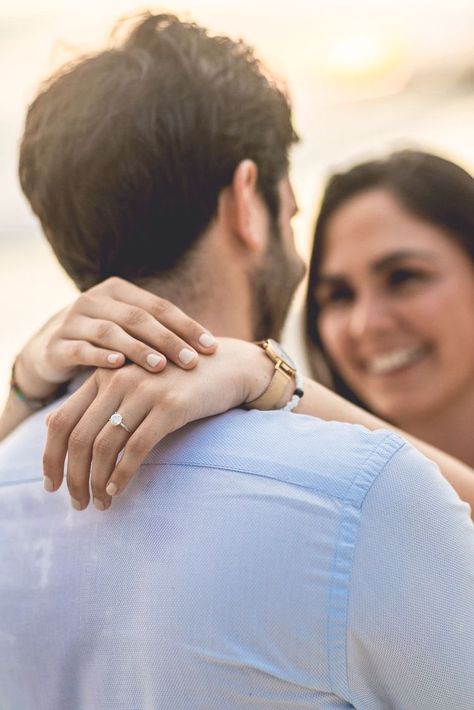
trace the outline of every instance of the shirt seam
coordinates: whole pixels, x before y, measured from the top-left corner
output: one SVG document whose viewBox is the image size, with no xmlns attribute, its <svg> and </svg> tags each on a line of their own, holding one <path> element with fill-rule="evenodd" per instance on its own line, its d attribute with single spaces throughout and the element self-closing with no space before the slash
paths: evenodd
<svg viewBox="0 0 474 710">
<path fill-rule="evenodd" d="M 254 476 L 275 482 L 285 484 L 324 496 L 328 498 L 335 499 L 341 502 L 347 502 L 347 495 L 354 482 L 360 475 L 360 471 L 355 475 L 342 495 L 324 490 L 312 485 L 307 485 L 289 480 L 272 476 L 247 469 L 243 467 L 203 463 L 201 464 L 185 462 L 172 462 L 160 461 L 141 464 L 144 466 L 170 466 L 218 470 L 235 473 L 240 473 Z M 389 434 L 383 440 L 375 449 L 371 451 L 361 468 L 365 468 L 366 464 L 385 442 L 387 438 L 393 438 L 394 435 Z M 397 450 L 405 443 L 401 442 Z"/>
<path fill-rule="evenodd" d="M 348 675 L 348 612 L 354 556 L 359 536 L 362 505 L 373 484 L 384 471 L 392 459 L 406 444 L 401 438 L 389 432 L 376 448 L 372 450 L 347 488 L 341 511 L 332 566 L 328 605 L 327 642 L 326 646 L 329 680 L 331 691 L 352 703 Z"/>
</svg>

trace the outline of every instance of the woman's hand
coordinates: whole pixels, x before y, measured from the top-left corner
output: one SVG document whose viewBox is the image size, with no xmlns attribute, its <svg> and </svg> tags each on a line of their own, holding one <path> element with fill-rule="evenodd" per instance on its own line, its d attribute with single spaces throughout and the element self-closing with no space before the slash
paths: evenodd
<svg viewBox="0 0 474 710">
<path fill-rule="evenodd" d="M 215 351 L 216 341 L 208 331 L 168 301 L 117 277 L 113 277 L 81 294 L 74 303 L 53 316 L 25 346 L 19 356 L 16 369 L 16 380 L 27 396 L 33 398 L 44 398 L 52 394 L 60 383 L 70 380 L 83 365 L 114 369 L 119 368 L 129 359 L 149 372 L 159 372 L 165 367 L 167 358 L 184 369 L 192 369 L 198 363 L 198 352 L 210 354 Z"/>
<path fill-rule="evenodd" d="M 148 453 L 164 436 L 191 421 L 220 413 L 258 397 L 267 388 L 273 373 L 273 365 L 260 348 L 254 344 L 231 339 L 219 339 L 219 352 L 211 359 L 201 358 L 197 367 L 189 373 L 171 364 L 157 377 L 132 364 L 117 371 L 99 369 L 57 410 L 49 416 L 47 442 L 43 461 L 46 491 L 56 491 L 62 483 L 66 453 L 68 457 L 67 483 L 73 506 L 79 510 L 86 508 L 89 501 L 89 479 L 95 506 L 102 511 L 110 506 L 111 496 L 121 493 Z M 108 421 L 114 412 L 119 412 L 130 433 L 120 426 L 114 426 Z M 117 463 L 118 455 L 123 449 L 123 455 Z"/>
</svg>

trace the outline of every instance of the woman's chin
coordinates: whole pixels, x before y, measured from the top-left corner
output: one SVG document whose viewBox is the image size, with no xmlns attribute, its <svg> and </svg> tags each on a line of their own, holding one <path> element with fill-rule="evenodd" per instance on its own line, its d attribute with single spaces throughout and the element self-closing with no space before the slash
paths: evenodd
<svg viewBox="0 0 474 710">
<path fill-rule="evenodd" d="M 403 428 L 403 422 L 409 422 L 422 417 L 427 418 L 437 405 L 438 396 L 431 386 L 425 386 L 432 381 L 433 372 L 431 368 L 427 369 L 426 365 L 430 362 L 426 357 L 419 362 L 407 366 L 390 373 L 365 376 L 366 386 L 359 389 L 359 395 L 362 401 L 367 403 L 368 407 L 380 417 L 396 424 Z M 359 385 L 364 381 L 360 377 Z"/>
<path fill-rule="evenodd" d="M 410 423 L 420 419 L 421 418 L 426 419 L 433 408 L 433 401 L 428 402 L 425 396 L 417 396 L 416 393 L 404 393 L 394 393 L 389 396 L 372 398 L 366 398 L 365 400 L 372 411 L 380 417 L 403 428 L 408 427 Z"/>
</svg>

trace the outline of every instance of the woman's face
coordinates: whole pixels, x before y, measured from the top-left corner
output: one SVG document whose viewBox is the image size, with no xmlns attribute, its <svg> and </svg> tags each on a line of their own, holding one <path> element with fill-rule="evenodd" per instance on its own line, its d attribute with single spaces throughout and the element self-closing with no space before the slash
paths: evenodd
<svg viewBox="0 0 474 710">
<path fill-rule="evenodd" d="M 388 190 L 377 188 L 357 195 L 346 202 L 328 220 L 319 277 L 315 295 L 320 308 L 318 324 L 322 341 L 334 365 L 354 392 L 376 412 L 399 423 L 408 422 L 413 418 L 432 415 L 474 391 L 474 268 L 468 256 L 443 230 L 408 213 Z"/>
</svg>

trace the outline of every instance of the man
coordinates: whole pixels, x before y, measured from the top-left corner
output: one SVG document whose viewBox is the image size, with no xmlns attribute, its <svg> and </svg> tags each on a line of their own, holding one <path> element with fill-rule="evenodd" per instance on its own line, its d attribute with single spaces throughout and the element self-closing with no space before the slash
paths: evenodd
<svg viewBox="0 0 474 710">
<path fill-rule="evenodd" d="M 173 710 L 258 708 L 471 709 L 474 705 L 472 670 L 474 623 L 472 608 L 474 546 L 469 512 L 431 464 L 393 434 L 280 413 L 234 411 L 174 433 L 153 451 L 130 490 L 104 515 L 90 507 L 79 515 L 69 508 L 64 492 L 45 500 L 40 488 L 44 414 L 33 415 L 1 448 L 0 529 L 0 684 L 4 708 L 161 708 Z M 287 174 L 287 152 L 295 137 L 286 98 L 243 44 L 209 36 L 203 29 L 164 15 L 146 16 L 122 46 L 86 59 L 49 83 L 29 110 L 21 151 L 20 174 L 25 191 L 60 262 L 82 290 L 115 273 L 170 298 L 218 334 L 250 339 L 277 334 L 304 267 L 294 249 L 290 220 L 296 207 Z"/>
</svg>

